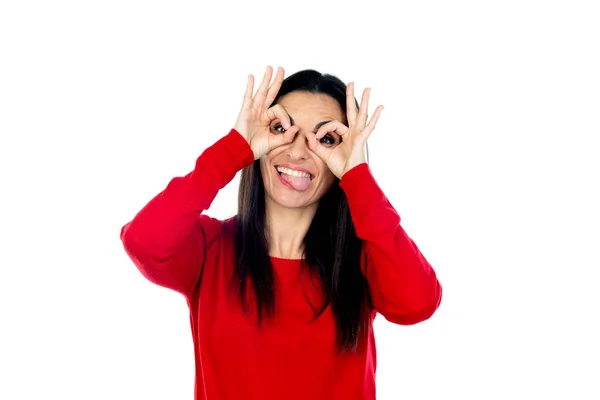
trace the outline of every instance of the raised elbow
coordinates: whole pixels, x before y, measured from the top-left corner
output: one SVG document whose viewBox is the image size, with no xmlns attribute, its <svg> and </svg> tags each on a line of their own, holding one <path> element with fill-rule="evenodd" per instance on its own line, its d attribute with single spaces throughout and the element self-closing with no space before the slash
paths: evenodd
<svg viewBox="0 0 600 400">
<path fill-rule="evenodd" d="M 401 325 L 413 325 L 422 322 L 431 318 L 438 308 L 441 302 L 442 294 L 442 288 L 439 282 L 436 282 L 435 286 L 428 295 L 419 297 L 418 301 L 413 301 L 407 304 L 401 305 L 396 305 L 388 304 L 378 311 L 383 315 L 385 319 L 393 323 Z"/>
</svg>

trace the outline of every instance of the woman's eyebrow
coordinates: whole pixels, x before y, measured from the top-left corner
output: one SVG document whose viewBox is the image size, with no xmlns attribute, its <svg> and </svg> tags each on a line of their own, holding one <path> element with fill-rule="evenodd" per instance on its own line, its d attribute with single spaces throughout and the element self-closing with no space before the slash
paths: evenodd
<svg viewBox="0 0 600 400">
<path fill-rule="evenodd" d="M 332 121 L 322 121 L 315 125 L 313 132 L 315 132 L 322 126 Z M 293 118 L 286 112 L 290 120 L 291 125 L 294 125 L 295 123 Z"/>
<path fill-rule="evenodd" d="M 332 121 L 322 121 L 315 125 L 314 129 L 314 133 L 315 132 L 322 126 Z"/>
</svg>

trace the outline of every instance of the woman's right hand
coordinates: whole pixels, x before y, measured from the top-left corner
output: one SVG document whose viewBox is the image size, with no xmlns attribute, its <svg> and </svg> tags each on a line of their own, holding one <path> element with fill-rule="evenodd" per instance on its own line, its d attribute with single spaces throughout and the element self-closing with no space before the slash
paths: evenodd
<svg viewBox="0 0 600 400">
<path fill-rule="evenodd" d="M 297 126 L 291 126 L 288 114 L 281 105 L 270 106 L 274 100 L 280 88 L 284 78 L 284 68 L 279 68 L 272 84 L 270 84 L 273 72 L 273 68 L 269 66 L 266 71 L 262 83 L 253 97 L 254 76 L 249 74 L 242 108 L 235 124 L 234 129 L 244 137 L 253 151 L 255 160 L 277 147 L 292 142 L 298 130 Z M 283 132 L 274 129 L 279 125 L 283 128 Z"/>
</svg>

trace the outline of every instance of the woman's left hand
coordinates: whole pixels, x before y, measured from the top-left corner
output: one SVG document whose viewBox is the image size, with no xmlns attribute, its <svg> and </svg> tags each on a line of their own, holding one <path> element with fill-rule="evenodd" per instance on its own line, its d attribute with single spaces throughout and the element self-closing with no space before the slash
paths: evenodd
<svg viewBox="0 0 600 400">
<path fill-rule="evenodd" d="M 365 152 L 366 141 L 374 129 L 384 106 L 378 106 L 369 122 L 367 122 L 370 88 L 364 89 L 359 111 L 357 109 L 354 97 L 354 83 L 350 82 L 346 87 L 348 128 L 342 122 L 334 120 L 320 127 L 316 133 L 306 132 L 309 148 L 323 160 L 335 176 L 340 179 L 348 171 L 354 167 L 366 161 Z M 327 147 L 321 143 L 321 139 L 329 133 L 334 133 L 340 136 L 342 141 L 336 147 Z"/>
</svg>

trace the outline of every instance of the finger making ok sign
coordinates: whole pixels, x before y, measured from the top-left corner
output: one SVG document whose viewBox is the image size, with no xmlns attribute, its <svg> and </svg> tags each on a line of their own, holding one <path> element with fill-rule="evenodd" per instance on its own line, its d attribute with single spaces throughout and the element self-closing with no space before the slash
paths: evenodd
<svg viewBox="0 0 600 400">
<path fill-rule="evenodd" d="M 356 106 L 354 95 L 354 83 L 352 82 L 347 85 L 346 91 L 347 103 L 347 112 L 348 127 L 339 121 L 334 120 L 324 125 L 315 133 L 305 132 L 310 149 L 322 159 L 335 176 L 340 179 L 348 170 L 366 161 L 365 150 L 367 140 L 373 131 L 384 107 L 381 105 L 377 107 L 371 118 L 367 123 L 369 98 L 371 89 L 367 87 L 363 92 L 359 110 Z M 337 146 L 326 146 L 320 140 L 329 133 L 334 133 L 340 136 L 342 140 Z"/>
</svg>

